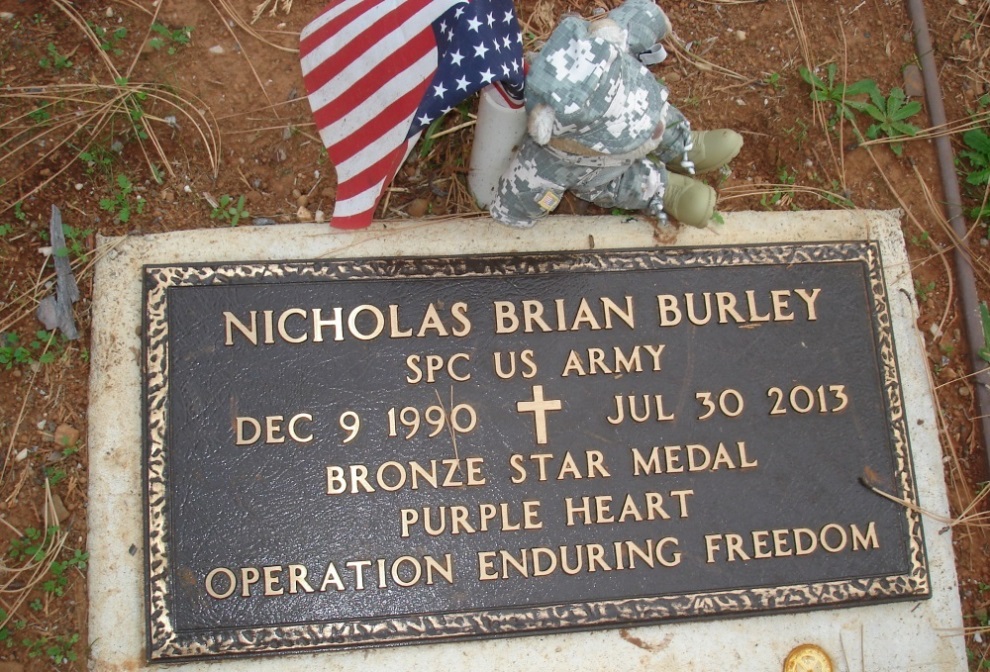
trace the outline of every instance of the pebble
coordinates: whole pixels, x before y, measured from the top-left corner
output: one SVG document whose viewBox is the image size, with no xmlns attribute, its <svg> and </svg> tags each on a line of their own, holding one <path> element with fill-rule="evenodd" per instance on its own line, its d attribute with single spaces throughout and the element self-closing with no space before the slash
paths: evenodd
<svg viewBox="0 0 990 672">
<path fill-rule="evenodd" d="M 59 524 L 62 524 L 69 518 L 70 512 L 65 506 L 60 497 L 57 493 L 52 493 L 53 508 Z"/>
<path fill-rule="evenodd" d="M 15 15 L 11 12 L 7 11 L 2 11 L 4 12 L 0 12 L 0 20 L 9 21 L 14 19 Z"/>
<path fill-rule="evenodd" d="M 735 30 L 735 36 L 737 40 L 741 42 L 746 40 L 747 39 L 747 35 L 746 31 L 741 30 L 737 30 L 736 32 Z"/>
<path fill-rule="evenodd" d="M 168 203 L 172 203 L 175 199 L 175 192 L 171 189 L 165 189 L 160 192 L 160 198 L 164 201 Z"/>
<path fill-rule="evenodd" d="M 220 45 L 216 45 L 208 49 L 209 53 L 216 55 L 220 55 L 225 53 L 224 48 Z"/>
<path fill-rule="evenodd" d="M 64 448 L 75 446 L 80 438 L 80 431 L 68 424 L 60 424 L 55 430 L 53 437 L 55 444 Z"/>
<path fill-rule="evenodd" d="M 303 222 L 308 222 L 313 221 L 313 216 L 311 212 L 304 206 L 300 206 L 297 211 L 296 214 L 298 221 Z"/>
<path fill-rule="evenodd" d="M 76 191 L 80 191 L 84 188 L 84 184 L 82 183 L 76 183 L 75 182 L 74 187 Z"/>
<path fill-rule="evenodd" d="M 296 200 L 299 207 L 304 207 L 308 205 L 309 197 L 304 194 L 299 196 L 298 196 Z"/>
<path fill-rule="evenodd" d="M 427 199 L 417 198 L 410 203 L 406 210 L 407 214 L 416 218 L 424 216 L 429 211 L 429 202 Z"/>
<path fill-rule="evenodd" d="M 958 393 L 960 397 L 968 398 L 972 394 L 967 386 L 959 386 Z"/>
<path fill-rule="evenodd" d="M 904 67 L 903 74 L 904 90 L 906 95 L 910 97 L 922 97 L 925 93 L 921 69 L 915 64 L 910 64 Z"/>
</svg>

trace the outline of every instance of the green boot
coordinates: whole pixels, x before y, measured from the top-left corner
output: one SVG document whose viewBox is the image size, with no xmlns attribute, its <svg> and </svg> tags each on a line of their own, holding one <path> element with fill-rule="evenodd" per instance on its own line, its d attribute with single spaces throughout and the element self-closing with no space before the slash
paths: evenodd
<svg viewBox="0 0 990 672">
<path fill-rule="evenodd" d="M 727 129 L 718 129 L 710 131 L 692 131 L 690 135 L 693 143 L 692 149 L 687 152 L 687 159 L 694 167 L 694 174 L 702 174 L 716 170 L 726 165 L 737 156 L 743 145 L 743 137 L 737 132 Z M 670 169 L 683 173 L 688 172 L 683 165 L 671 165 Z"/>
<path fill-rule="evenodd" d="M 663 196 L 663 208 L 665 212 L 683 224 L 699 228 L 705 227 L 713 216 L 716 199 L 716 193 L 711 187 L 699 181 L 673 173 L 668 173 L 667 180 Z"/>
</svg>

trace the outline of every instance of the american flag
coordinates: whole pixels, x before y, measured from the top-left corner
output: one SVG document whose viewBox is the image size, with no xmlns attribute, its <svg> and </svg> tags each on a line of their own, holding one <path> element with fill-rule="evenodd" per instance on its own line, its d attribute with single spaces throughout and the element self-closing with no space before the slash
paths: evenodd
<svg viewBox="0 0 990 672">
<path fill-rule="evenodd" d="M 338 185 L 332 225 L 343 229 L 369 226 L 379 199 L 424 128 L 482 87 L 499 81 L 510 97 L 521 99 L 524 79 L 521 35 L 511 0 L 341 0 L 333 4 L 302 30 L 300 52 L 304 78 L 318 131 L 337 172 Z"/>
</svg>

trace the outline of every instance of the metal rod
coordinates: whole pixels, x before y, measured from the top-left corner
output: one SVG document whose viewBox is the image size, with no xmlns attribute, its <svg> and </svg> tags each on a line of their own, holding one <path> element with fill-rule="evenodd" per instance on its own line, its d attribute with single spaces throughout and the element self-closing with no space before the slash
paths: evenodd
<svg viewBox="0 0 990 672">
<path fill-rule="evenodd" d="M 955 235 L 954 258 L 965 329 L 976 391 L 977 410 L 983 434 L 984 466 L 990 469 L 990 380 L 990 367 L 977 355 L 986 344 L 980 312 L 980 306 L 972 266 L 972 262 L 966 242 L 967 234 L 966 223 L 963 217 L 959 184 L 955 170 L 952 147 L 948 135 L 940 135 L 934 139 L 949 221 Z M 946 124 L 946 116 L 923 0 L 907 0 L 908 11 L 912 22 L 917 54 L 921 63 L 927 105 L 932 124 L 936 127 Z"/>
</svg>

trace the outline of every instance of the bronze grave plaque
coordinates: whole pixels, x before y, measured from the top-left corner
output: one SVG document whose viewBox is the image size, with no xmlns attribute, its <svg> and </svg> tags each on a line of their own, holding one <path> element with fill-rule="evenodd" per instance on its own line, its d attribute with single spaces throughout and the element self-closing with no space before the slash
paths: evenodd
<svg viewBox="0 0 990 672">
<path fill-rule="evenodd" d="M 442 641 L 842 606 L 929 596 L 929 582 L 920 517 L 902 502 L 916 503 L 908 436 L 878 247 L 867 243 L 814 244 L 495 256 L 152 266 L 145 269 L 144 385 L 146 473 L 148 658 L 161 661 Z"/>
</svg>

